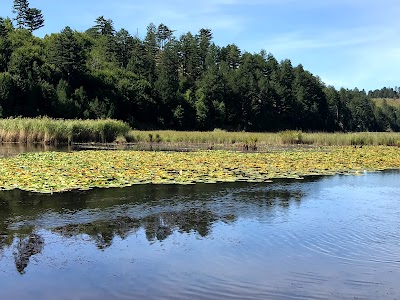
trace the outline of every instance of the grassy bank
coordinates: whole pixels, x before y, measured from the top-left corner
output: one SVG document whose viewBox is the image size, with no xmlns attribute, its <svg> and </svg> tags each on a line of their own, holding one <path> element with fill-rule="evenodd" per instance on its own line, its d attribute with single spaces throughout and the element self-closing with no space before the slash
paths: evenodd
<svg viewBox="0 0 400 300">
<path fill-rule="evenodd" d="M 113 142 L 119 136 L 127 134 L 130 128 L 125 122 L 110 119 L 102 120 L 73 120 L 53 119 L 44 117 L 42 118 L 16 118 L 0 119 L 0 142 L 19 143 L 30 143 L 57 144 L 76 142 Z"/>
<path fill-rule="evenodd" d="M 127 141 L 134 142 L 193 143 L 202 143 L 231 145 L 235 145 L 239 148 L 246 145 L 249 147 L 258 147 L 295 144 L 329 146 L 371 145 L 400 146 L 400 133 L 387 132 L 372 133 L 368 132 L 354 133 L 306 133 L 299 131 L 285 131 L 277 133 L 261 133 L 239 132 L 228 132 L 221 130 L 217 130 L 210 132 L 167 131 L 138 131 L 134 130 L 129 132 L 126 136 Z"/>
<path fill-rule="evenodd" d="M 299 131 L 291 130 L 274 133 L 230 132 L 222 130 L 215 130 L 211 132 L 181 131 L 145 131 L 131 130 L 127 124 L 121 121 L 108 119 L 104 120 L 70 120 L 44 118 L 16 118 L 0 119 L 0 142 L 6 143 L 24 143 L 31 144 L 35 143 L 50 144 L 83 143 L 97 142 L 101 143 L 124 142 L 133 143 L 142 142 L 151 143 L 190 144 L 224 145 L 230 149 L 239 149 L 256 150 L 263 147 L 298 144 L 303 145 L 330 146 L 371 145 L 400 146 L 400 133 L 388 132 L 374 133 L 370 132 L 352 133 L 306 133 Z"/>
<path fill-rule="evenodd" d="M 279 178 L 294 178 L 299 179 L 307 175 L 326 175 L 340 173 L 361 173 L 365 170 L 376 170 L 400 168 L 400 150 L 396 147 L 374 146 L 366 146 L 362 148 L 346 147 L 336 147 L 306 148 L 289 151 L 282 151 L 267 153 L 249 153 L 222 151 L 177 152 L 111 151 L 97 151 L 29 153 L 10 158 L 0 159 L 0 189 L 7 190 L 18 189 L 43 193 L 49 193 L 80 189 L 119 187 L 129 186 L 135 184 L 179 184 L 208 183 L 241 181 L 256 182 L 265 182 Z"/>
</svg>

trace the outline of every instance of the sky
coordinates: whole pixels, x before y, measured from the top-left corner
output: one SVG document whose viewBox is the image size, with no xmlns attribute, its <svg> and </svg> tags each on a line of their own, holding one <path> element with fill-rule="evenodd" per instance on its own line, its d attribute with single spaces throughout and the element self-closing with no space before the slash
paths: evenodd
<svg viewBox="0 0 400 300">
<path fill-rule="evenodd" d="M 61 31 L 66 25 L 78 31 L 83 31 L 93 26 L 96 18 L 103 15 L 106 19 L 112 19 L 116 29 L 125 28 L 133 35 L 138 34 L 141 38 L 145 35 L 147 25 L 151 22 L 157 25 L 162 23 L 174 30 L 177 37 L 189 31 L 196 34 L 200 28 L 212 29 L 215 43 L 220 46 L 235 44 L 243 51 L 257 53 L 262 49 L 272 54 L 279 60 L 290 59 L 294 67 L 301 63 L 305 69 L 318 76 L 328 85 L 332 85 L 338 88 L 359 88 L 367 91 L 384 87 L 400 86 L 400 1 L 396 0 L 239 0 L 203 0 L 199 1 L 179 0 L 70 0 L 66 1 L 54 0 L 29 0 L 30 6 L 41 9 L 45 18 L 45 26 L 34 34 L 41 37 L 48 34 Z M 12 0 L 0 0 L 0 17 L 12 16 Z"/>
</svg>

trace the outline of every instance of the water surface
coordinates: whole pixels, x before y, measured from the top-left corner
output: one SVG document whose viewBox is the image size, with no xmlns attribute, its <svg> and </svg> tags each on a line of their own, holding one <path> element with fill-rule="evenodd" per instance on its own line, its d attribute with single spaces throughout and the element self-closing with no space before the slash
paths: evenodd
<svg viewBox="0 0 400 300">
<path fill-rule="evenodd" d="M 50 195 L 41 195 L 18 191 L 0 192 L 0 288 L 3 299 L 120 299 L 400 299 L 400 263 L 400 171 L 389 171 L 355 176 L 313 177 L 303 181 L 277 181 L 271 184 L 232 183 L 211 185 L 199 184 L 193 186 L 155 185 L 137 186 L 121 189 L 97 190 Z"/>
<path fill-rule="evenodd" d="M 74 147 L 62 145 L 54 146 L 56 145 L 35 144 L 13 143 L 1 143 L 0 146 L 0 158 L 15 156 L 19 154 L 33 152 L 59 151 L 72 151 Z"/>
</svg>

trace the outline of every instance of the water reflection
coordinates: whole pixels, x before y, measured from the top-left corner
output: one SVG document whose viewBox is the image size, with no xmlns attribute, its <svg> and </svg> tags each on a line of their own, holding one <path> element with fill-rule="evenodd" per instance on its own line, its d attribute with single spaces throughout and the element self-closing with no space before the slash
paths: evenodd
<svg viewBox="0 0 400 300">
<path fill-rule="evenodd" d="M 114 219 L 104 220 L 100 220 L 84 224 L 73 224 L 55 228 L 53 232 L 60 234 L 65 237 L 71 237 L 84 234 L 90 237 L 95 243 L 98 249 L 104 249 L 112 245 L 113 240 L 117 236 L 124 240 L 130 235 L 135 233 L 141 228 L 145 229 L 146 237 L 149 242 L 162 241 L 169 237 L 175 231 L 182 233 L 189 233 L 194 232 L 202 237 L 206 237 L 209 233 L 211 228 L 211 224 L 217 220 L 216 216 L 210 211 L 193 210 L 191 211 L 185 211 L 164 213 L 160 213 L 148 216 L 141 219 L 135 219 L 125 216 Z"/>
<path fill-rule="evenodd" d="M 0 143 L 0 158 L 14 156 L 22 153 L 33 152 L 56 151 L 72 151 L 72 147 L 70 146 L 59 146 L 40 144 L 34 144 L 14 143 L 16 144 L 10 143 Z"/>
<path fill-rule="evenodd" d="M 50 195 L 40 195 L 17 191 L 0 192 L 0 289 L 4 299 L 23 299 L 35 297 L 39 299 L 53 299 L 55 294 L 61 299 L 228 299 L 399 299 L 400 261 L 399 247 L 400 221 L 400 172 L 393 171 L 362 176 L 340 176 L 313 178 L 303 181 L 277 181 L 272 184 L 252 184 L 244 183 L 185 186 L 139 186 L 123 189 L 97 190 Z"/>
<path fill-rule="evenodd" d="M 249 215 L 272 219 L 278 208 L 288 209 L 291 204 L 299 204 L 306 191 L 297 184 L 275 184 L 265 185 L 259 184 L 236 183 L 230 184 L 183 186 L 138 186 L 122 189 L 97 190 L 49 195 L 42 195 L 17 190 L 0 192 L 0 254 L 7 248 L 13 248 L 16 268 L 23 275 L 31 257 L 40 253 L 46 245 L 44 239 L 38 232 L 43 229 L 48 230 L 65 238 L 88 236 L 85 241 L 94 243 L 99 250 L 103 250 L 111 246 L 116 237 L 123 240 L 143 229 L 147 240 L 151 243 L 164 240 L 176 232 L 182 234 L 194 234 L 201 238 L 206 238 L 212 230 L 213 224 L 217 222 L 230 223 Z M 308 181 L 317 181 L 315 177 Z"/>
<path fill-rule="evenodd" d="M 14 255 L 15 262 L 16 268 L 20 274 L 25 274 L 25 269 L 28 265 L 31 256 L 33 256 L 42 252 L 44 244 L 44 240 L 41 235 L 32 233 L 28 237 L 22 238 L 24 237 L 18 237 L 17 240 Z"/>
</svg>

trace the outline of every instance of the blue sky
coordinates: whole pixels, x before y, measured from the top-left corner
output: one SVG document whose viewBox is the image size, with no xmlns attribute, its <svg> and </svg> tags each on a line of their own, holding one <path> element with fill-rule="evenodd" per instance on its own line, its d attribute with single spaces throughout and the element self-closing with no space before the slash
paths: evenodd
<svg viewBox="0 0 400 300">
<path fill-rule="evenodd" d="M 301 63 L 306 69 L 319 76 L 327 84 L 337 87 L 355 88 L 370 90 L 387 86 L 400 86 L 400 1 L 396 0 L 230 0 L 204 0 L 198 1 L 166 0 L 70 0 L 66 1 L 52 0 L 30 0 L 31 7 L 42 9 L 46 22 L 45 27 L 34 33 L 39 36 L 60 31 L 67 25 L 77 30 L 85 30 L 93 25 L 96 18 L 101 15 L 114 21 L 116 29 L 124 28 L 133 34 L 145 35 L 146 27 L 151 21 L 156 25 L 163 23 L 176 31 L 176 36 L 189 31 L 195 33 L 201 28 L 209 28 L 213 31 L 215 43 L 221 46 L 234 42 L 240 49 L 254 53 L 264 49 L 272 54 L 279 60 L 290 58 L 294 66 Z M 0 16 L 12 16 L 12 0 L 0 0 Z"/>
</svg>

